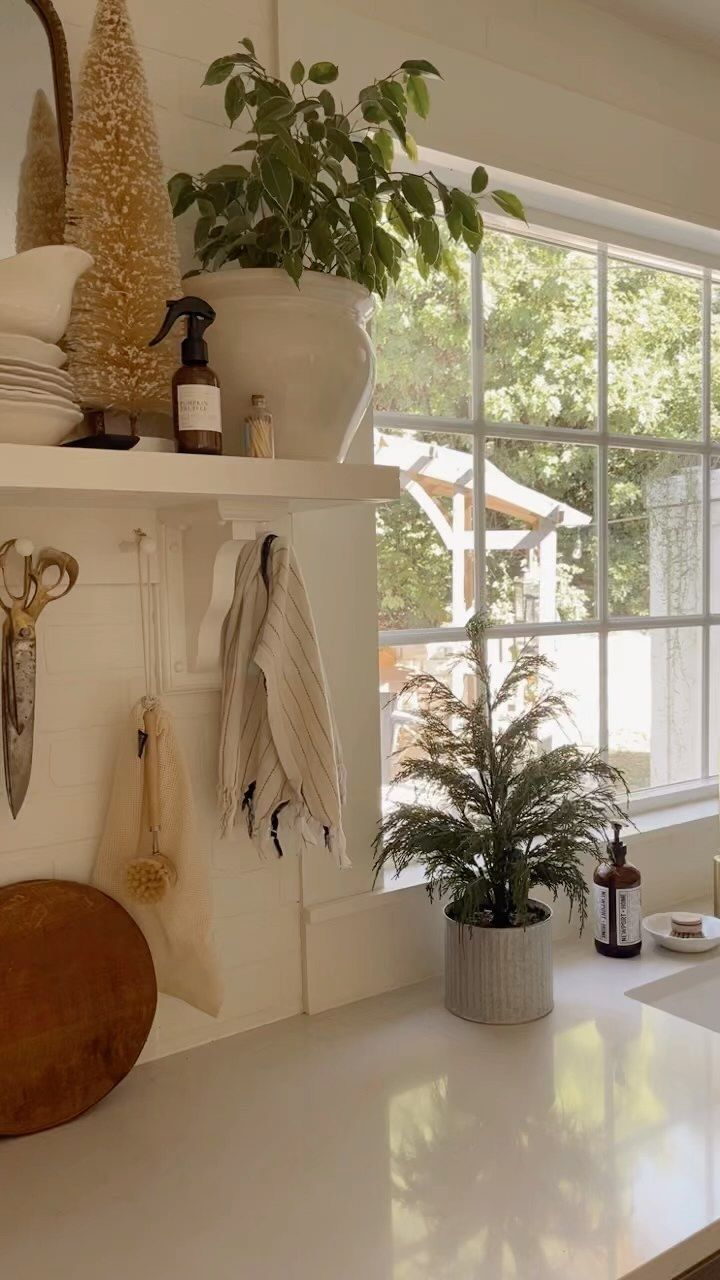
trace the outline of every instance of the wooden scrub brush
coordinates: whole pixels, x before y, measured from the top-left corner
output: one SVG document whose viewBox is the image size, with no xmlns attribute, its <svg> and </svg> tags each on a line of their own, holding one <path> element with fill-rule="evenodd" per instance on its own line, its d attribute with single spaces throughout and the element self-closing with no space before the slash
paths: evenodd
<svg viewBox="0 0 720 1280">
<path fill-rule="evenodd" d="M 173 862 L 160 851 L 159 842 L 160 825 L 159 772 L 157 741 L 157 708 L 153 704 L 144 711 L 144 723 L 147 736 L 144 757 L 148 819 L 152 838 L 152 855 L 134 858 L 128 864 L 126 870 L 126 886 L 130 899 L 142 905 L 155 905 L 161 901 L 168 888 L 176 883 L 177 872 Z"/>
</svg>

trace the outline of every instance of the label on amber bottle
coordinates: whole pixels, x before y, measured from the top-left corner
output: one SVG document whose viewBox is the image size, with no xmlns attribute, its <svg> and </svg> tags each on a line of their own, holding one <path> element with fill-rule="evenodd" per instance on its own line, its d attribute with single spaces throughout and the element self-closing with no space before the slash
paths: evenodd
<svg viewBox="0 0 720 1280">
<path fill-rule="evenodd" d="M 621 888 L 617 890 L 616 901 L 616 920 L 617 946 L 631 946 L 637 944 L 641 939 L 641 890 L 640 885 L 628 888 Z"/>
<path fill-rule="evenodd" d="M 609 943 L 609 890 L 604 885 L 593 884 L 594 896 L 594 917 L 595 939 L 600 942 Z"/>
<path fill-rule="evenodd" d="M 178 431 L 205 431 L 222 434 L 220 388 L 210 385 L 190 384 L 177 386 L 178 420 Z"/>
</svg>

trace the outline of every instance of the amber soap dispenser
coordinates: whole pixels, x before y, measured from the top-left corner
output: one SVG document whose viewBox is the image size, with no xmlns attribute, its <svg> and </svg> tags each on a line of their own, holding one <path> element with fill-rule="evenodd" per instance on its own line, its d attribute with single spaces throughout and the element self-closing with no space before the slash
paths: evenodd
<svg viewBox="0 0 720 1280">
<path fill-rule="evenodd" d="M 620 839 L 621 823 L 614 823 L 614 840 L 607 847 L 608 860 L 600 864 L 595 871 L 593 879 L 595 946 L 599 954 L 619 958 L 629 958 L 638 955 L 642 947 L 641 928 L 641 874 L 635 866 L 627 861 L 627 847 Z"/>
<path fill-rule="evenodd" d="M 182 365 L 175 373 L 172 384 L 173 417 L 175 434 L 180 453 L 222 454 L 222 432 L 220 388 L 217 376 L 209 366 L 208 348 L 204 336 L 206 328 L 217 318 L 214 310 L 204 299 L 190 296 L 167 303 L 167 313 L 161 329 L 149 345 L 154 346 L 166 337 L 177 320 L 187 317 L 187 333 L 181 344 Z"/>
</svg>

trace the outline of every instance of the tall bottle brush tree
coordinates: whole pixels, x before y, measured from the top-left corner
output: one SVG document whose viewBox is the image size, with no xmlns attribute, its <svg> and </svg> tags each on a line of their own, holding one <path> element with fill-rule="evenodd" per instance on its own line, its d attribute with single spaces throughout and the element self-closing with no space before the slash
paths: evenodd
<svg viewBox="0 0 720 1280">
<path fill-rule="evenodd" d="M 81 72 L 68 170 L 66 241 L 91 253 L 95 264 L 77 285 L 69 330 L 70 366 L 80 403 L 88 407 L 128 412 L 133 428 L 141 411 L 167 410 L 177 354 L 172 344 L 147 347 L 163 318 L 167 298 L 182 296 L 178 249 L 161 161 L 158 138 L 144 72 L 124 0 L 99 0 L 89 44 Z"/>
</svg>

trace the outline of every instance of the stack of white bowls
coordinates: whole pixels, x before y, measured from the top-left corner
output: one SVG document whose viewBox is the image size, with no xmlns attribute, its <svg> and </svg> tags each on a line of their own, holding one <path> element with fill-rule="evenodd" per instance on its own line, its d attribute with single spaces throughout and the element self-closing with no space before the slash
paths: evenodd
<svg viewBox="0 0 720 1280">
<path fill-rule="evenodd" d="M 71 379 L 62 367 L 66 361 L 66 356 L 59 346 L 24 335 L 0 333 L 0 442 L 23 442 L 29 444 L 57 444 L 82 420 L 82 414 L 74 401 Z"/>
<path fill-rule="evenodd" d="M 93 262 L 89 255 L 73 246 L 45 246 L 0 260 L 0 443 L 59 444 L 82 420 L 83 415 L 74 400 L 71 380 L 64 367 L 67 357 L 59 345 L 68 323 L 74 287 L 78 278 Z"/>
</svg>

